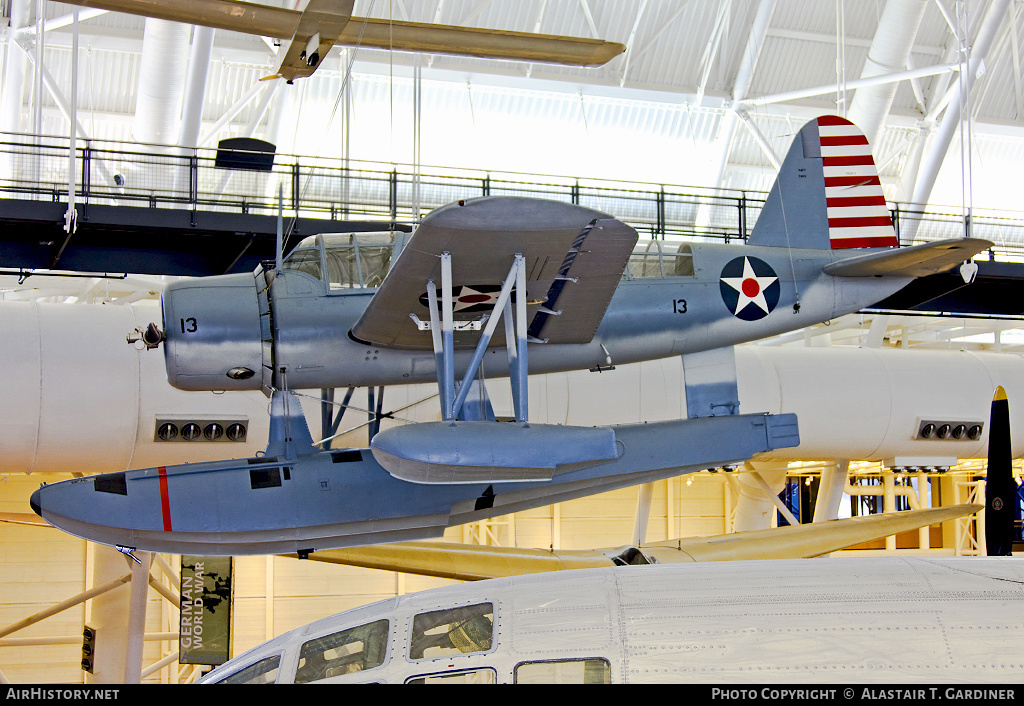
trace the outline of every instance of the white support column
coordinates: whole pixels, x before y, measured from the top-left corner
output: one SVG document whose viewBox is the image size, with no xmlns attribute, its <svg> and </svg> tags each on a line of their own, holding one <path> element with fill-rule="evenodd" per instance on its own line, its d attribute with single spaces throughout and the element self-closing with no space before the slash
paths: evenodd
<svg viewBox="0 0 1024 706">
<path fill-rule="evenodd" d="M 771 501 L 791 526 L 796 526 L 800 524 L 799 521 L 778 497 L 774 492 L 772 488 L 759 472 L 755 471 L 752 475 L 754 479 L 761 487 L 765 494 Z"/>
<path fill-rule="evenodd" d="M 274 628 L 274 592 L 275 576 L 274 565 L 275 557 L 269 554 L 265 559 L 264 575 L 265 579 L 265 607 L 264 626 L 265 640 L 269 640 L 275 637 Z"/>
<path fill-rule="evenodd" d="M 141 563 L 133 563 L 128 616 L 126 630 L 126 655 L 124 671 L 124 684 L 141 683 L 142 661 L 149 583 L 149 577 L 152 561 L 152 554 L 148 552 L 137 552 L 136 555 Z"/>
<path fill-rule="evenodd" d="M 16 35 L 18 30 L 29 25 L 30 11 L 30 0 L 12 0 L 10 11 L 10 27 L 7 36 L 2 98 L 0 102 L 0 132 L 22 132 L 21 121 L 23 110 L 23 94 L 25 76 L 28 71 L 29 63 L 24 51 L 17 45 Z M 12 173 L 5 157 L 5 168 L 0 177 L 6 178 Z"/>
<path fill-rule="evenodd" d="M 883 513 L 891 513 L 895 512 L 895 475 L 890 470 L 882 473 L 883 489 Z M 896 549 L 896 539 L 895 535 L 886 536 L 886 549 L 891 551 Z"/>
<path fill-rule="evenodd" d="M 203 102 L 207 83 L 214 33 L 214 29 L 202 26 L 194 26 L 184 93 L 178 144 L 184 147 L 196 147 L 201 125 Z"/>
<path fill-rule="evenodd" d="M 677 482 L 677 477 L 671 477 L 665 480 L 666 489 L 665 506 L 665 540 L 674 538 L 675 532 L 675 502 Z"/>
<path fill-rule="evenodd" d="M 638 489 L 638 495 L 632 541 L 633 546 L 638 546 L 646 540 L 647 529 L 649 520 L 654 486 L 653 482 L 640 485 Z"/>
<path fill-rule="evenodd" d="M 918 204 L 927 204 L 941 166 L 947 155 L 953 137 L 960 123 L 960 116 L 964 101 L 972 88 L 976 79 L 975 70 L 984 63 L 997 30 L 1006 16 L 1010 0 L 993 0 L 989 7 L 981 28 L 971 47 L 970 65 L 962 81 L 958 81 L 954 91 L 954 97 L 946 109 L 938 129 L 933 137 L 929 152 L 925 156 L 913 191 L 912 202 Z M 960 91 L 961 84 L 965 86 L 966 91 Z"/>
<path fill-rule="evenodd" d="M 746 97 L 763 43 L 764 43 L 777 0 L 761 0 L 756 13 L 733 85 L 731 96 L 733 102 L 741 101 Z M 723 116 L 715 141 L 715 161 L 712 166 L 712 185 L 720 187 L 723 179 L 730 149 L 737 126 L 739 116 L 735 110 L 727 110 Z"/>
<path fill-rule="evenodd" d="M 561 548 L 560 541 L 561 516 L 560 509 L 560 504 L 557 503 L 551 506 L 552 510 L 551 525 L 551 550 L 557 550 Z"/>
<path fill-rule="evenodd" d="M 906 69 L 920 24 L 930 0 L 887 0 L 879 18 L 878 25 L 862 70 L 861 78 L 894 73 Z M 855 92 L 846 117 L 861 129 L 871 145 L 879 145 L 884 124 L 897 88 L 895 82 L 862 87 Z"/>
<path fill-rule="evenodd" d="M 93 672 L 86 674 L 86 684 L 107 684 L 121 683 L 124 678 L 126 661 L 127 635 L 125 617 L 129 611 L 130 586 L 122 586 L 98 596 L 89 602 L 85 623 L 96 630 Z M 98 586 L 124 575 L 129 568 L 126 563 L 135 564 L 111 547 L 89 542 L 87 548 L 91 555 L 92 570 L 89 579 L 91 585 Z"/>
<path fill-rule="evenodd" d="M 71 93 L 69 123 L 68 187 L 68 204 L 66 213 L 64 231 L 72 235 L 77 229 L 77 213 L 75 207 L 77 175 L 76 160 L 76 145 L 78 85 L 79 21 L 79 11 L 75 8 L 73 15 L 71 70 Z"/>
<path fill-rule="evenodd" d="M 817 493 L 813 518 L 814 523 L 837 519 L 839 508 L 847 483 L 850 460 L 837 460 L 834 465 L 830 465 L 823 468 Z"/>
<path fill-rule="evenodd" d="M 191 26 L 179 23 L 147 17 L 145 22 L 133 132 L 134 137 L 138 142 L 161 144 L 177 144 L 179 136 L 186 68 L 189 53 L 188 46 L 191 35 Z"/>
<path fill-rule="evenodd" d="M 733 532 L 767 529 L 772 526 L 776 509 L 777 495 L 784 487 L 789 464 L 775 463 L 748 462 L 743 466 L 748 472 L 730 474 L 737 490 L 736 515 Z"/>
<path fill-rule="evenodd" d="M 36 0 L 36 35 L 34 49 L 35 58 L 34 63 L 35 74 L 34 79 L 34 96 L 32 133 L 37 136 L 42 134 L 42 100 L 45 34 L 42 30 L 44 19 L 44 0 Z M 35 166 L 35 176 L 38 181 L 39 164 L 37 159 Z"/>
</svg>

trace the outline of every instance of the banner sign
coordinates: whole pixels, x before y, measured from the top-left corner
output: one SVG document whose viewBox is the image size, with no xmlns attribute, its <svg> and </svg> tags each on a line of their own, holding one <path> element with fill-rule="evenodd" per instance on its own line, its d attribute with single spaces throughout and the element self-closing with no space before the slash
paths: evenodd
<svg viewBox="0 0 1024 706">
<path fill-rule="evenodd" d="M 232 563 L 232 557 L 205 557 L 181 555 L 181 578 L 179 664 L 219 665 L 228 660 L 230 643 Z"/>
</svg>

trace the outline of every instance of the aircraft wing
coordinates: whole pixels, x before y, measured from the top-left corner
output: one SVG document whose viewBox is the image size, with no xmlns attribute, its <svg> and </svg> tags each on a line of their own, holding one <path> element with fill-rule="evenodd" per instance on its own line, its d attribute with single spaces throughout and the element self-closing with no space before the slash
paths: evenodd
<svg viewBox="0 0 1024 706">
<path fill-rule="evenodd" d="M 364 18 L 350 17 L 353 0 L 310 0 L 303 11 L 232 0 L 68 0 L 70 4 L 107 10 L 270 37 L 290 41 L 277 76 L 290 80 L 312 74 L 319 62 L 310 65 L 307 47 L 310 39 L 319 34 L 318 53 L 321 60 L 334 44 L 379 49 L 570 65 L 588 67 L 603 65 L 625 51 L 624 44 L 593 39 Z"/>
<path fill-rule="evenodd" d="M 468 581 L 562 570 L 613 566 L 613 562 L 599 551 L 553 552 L 541 549 L 472 545 L 430 541 L 411 541 L 399 543 L 318 551 L 308 555 L 311 560 Z"/>
<path fill-rule="evenodd" d="M 307 77 L 314 72 L 321 58 L 325 57 L 350 22 L 354 0 L 310 0 L 299 17 L 296 27 L 276 75 L 268 78 L 282 77 L 290 82 L 297 78 Z"/>
<path fill-rule="evenodd" d="M 5 522 L 13 524 L 18 524 L 51 527 L 52 525 L 35 513 L 24 513 L 4 512 L 0 514 L 0 522 Z"/>
<path fill-rule="evenodd" d="M 312 560 L 467 581 L 571 569 L 604 567 L 626 564 L 702 562 L 735 560 L 810 558 L 883 537 L 972 514 L 982 509 L 982 505 L 960 505 L 833 520 L 825 522 L 714 536 L 671 540 L 641 545 L 640 549 L 629 547 L 612 550 L 550 550 L 420 541 L 320 551 L 308 555 Z"/>
<path fill-rule="evenodd" d="M 670 540 L 642 545 L 644 552 L 652 556 L 660 563 L 764 559 L 809 558 L 819 556 L 880 538 L 973 514 L 982 509 L 981 505 L 966 504 L 955 506 L 904 511 L 848 518 L 685 540 Z"/>
<path fill-rule="evenodd" d="M 516 254 L 525 256 L 527 272 L 527 314 L 530 337 L 558 343 L 586 343 L 593 338 L 638 238 L 636 231 L 609 215 L 568 203 L 524 197 L 484 197 L 462 201 L 434 210 L 422 221 L 351 332 L 355 338 L 377 345 L 413 349 L 431 349 L 431 336 L 409 314 L 424 322 L 430 321 L 426 285 L 433 280 L 441 298 L 441 254 L 451 254 L 456 348 L 475 347 L 479 333 L 460 329 L 459 322 L 477 321 L 491 310 Z"/>
<path fill-rule="evenodd" d="M 896 276 L 921 277 L 946 271 L 994 245 L 991 241 L 973 238 L 957 238 L 932 242 L 910 247 L 898 248 L 847 258 L 831 263 L 822 268 L 826 274 L 843 277 Z"/>
</svg>

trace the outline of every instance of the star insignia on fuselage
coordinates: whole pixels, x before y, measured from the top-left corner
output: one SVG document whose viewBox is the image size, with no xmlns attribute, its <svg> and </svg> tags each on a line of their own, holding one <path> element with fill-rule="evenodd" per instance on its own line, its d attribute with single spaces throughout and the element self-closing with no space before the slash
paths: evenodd
<svg viewBox="0 0 1024 706">
<path fill-rule="evenodd" d="M 758 320 L 768 315 L 778 304 L 781 287 L 778 276 L 769 264 L 755 257 L 744 256 L 733 259 L 723 268 L 720 280 L 721 294 L 726 305 L 734 316 L 747 321 Z"/>
</svg>

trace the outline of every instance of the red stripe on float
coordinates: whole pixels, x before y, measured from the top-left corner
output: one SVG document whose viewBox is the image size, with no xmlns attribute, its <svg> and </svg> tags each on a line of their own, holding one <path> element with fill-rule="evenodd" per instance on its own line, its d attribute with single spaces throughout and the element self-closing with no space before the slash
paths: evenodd
<svg viewBox="0 0 1024 706">
<path fill-rule="evenodd" d="M 166 467 L 158 467 L 159 483 L 160 490 L 163 527 L 163 531 L 172 531 L 170 511 L 168 489 L 166 471 Z"/>
</svg>

